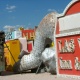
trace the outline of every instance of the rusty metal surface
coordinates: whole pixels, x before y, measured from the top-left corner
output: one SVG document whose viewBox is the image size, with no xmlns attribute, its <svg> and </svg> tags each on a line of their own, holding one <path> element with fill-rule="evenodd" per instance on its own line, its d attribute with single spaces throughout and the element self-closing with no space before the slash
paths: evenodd
<svg viewBox="0 0 80 80">
<path fill-rule="evenodd" d="M 41 32 L 42 35 L 51 34 L 49 33 L 54 32 L 55 25 L 56 19 L 55 15 L 58 13 L 53 12 L 48 14 L 47 14 L 42 20 L 38 26 L 37 30 Z"/>
</svg>

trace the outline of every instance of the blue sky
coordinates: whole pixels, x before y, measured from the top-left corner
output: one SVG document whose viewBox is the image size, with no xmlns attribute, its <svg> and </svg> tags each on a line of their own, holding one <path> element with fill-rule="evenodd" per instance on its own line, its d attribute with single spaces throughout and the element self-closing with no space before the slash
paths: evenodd
<svg viewBox="0 0 80 80">
<path fill-rule="evenodd" d="M 21 26 L 25 27 L 23 28 L 31 27 L 29 28 L 34 28 L 34 26 L 37 26 L 44 17 L 45 16 L 49 13 L 55 11 L 59 12 L 57 13 L 62 13 L 65 8 L 71 0 L 0 0 L 0 30 L 3 30 L 8 27 L 13 27 L 17 28 Z"/>
</svg>

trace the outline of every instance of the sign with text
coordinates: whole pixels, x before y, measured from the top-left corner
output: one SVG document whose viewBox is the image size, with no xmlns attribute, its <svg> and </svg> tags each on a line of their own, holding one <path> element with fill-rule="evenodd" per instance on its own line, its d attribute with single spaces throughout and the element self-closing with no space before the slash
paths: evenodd
<svg viewBox="0 0 80 80">
<path fill-rule="evenodd" d="M 29 40 L 34 40 L 35 36 L 35 30 L 33 29 L 29 29 L 31 30 L 22 30 L 22 37 L 26 37 L 28 41 Z"/>
<path fill-rule="evenodd" d="M 57 15 L 57 21 L 55 30 L 56 32 L 55 38 L 56 44 L 55 42 L 56 46 L 56 54 L 57 60 L 56 58 L 57 62 L 57 74 L 59 75 L 63 75 L 68 76 L 79 77 L 80 79 L 80 8 L 79 10 L 80 6 L 80 0 L 72 0 L 67 6 L 63 12 L 62 14 Z"/>
<path fill-rule="evenodd" d="M 68 74 L 80 75 L 80 35 L 73 35 L 75 36 L 70 36 L 60 37 L 56 39 L 57 43 L 57 51 L 58 55 L 57 53 L 58 57 L 58 67 L 60 75 L 61 74 L 65 74 L 63 73 Z"/>
</svg>

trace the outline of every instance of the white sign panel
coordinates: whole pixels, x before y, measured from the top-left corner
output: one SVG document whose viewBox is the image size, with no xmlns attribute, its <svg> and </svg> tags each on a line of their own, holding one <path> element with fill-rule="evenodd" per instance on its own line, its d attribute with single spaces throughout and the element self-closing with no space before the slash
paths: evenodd
<svg viewBox="0 0 80 80">
<path fill-rule="evenodd" d="M 80 28 L 80 13 L 75 14 L 71 15 L 70 15 L 60 18 L 59 21 L 60 30 L 58 31 L 70 30 L 71 29 Z"/>
</svg>

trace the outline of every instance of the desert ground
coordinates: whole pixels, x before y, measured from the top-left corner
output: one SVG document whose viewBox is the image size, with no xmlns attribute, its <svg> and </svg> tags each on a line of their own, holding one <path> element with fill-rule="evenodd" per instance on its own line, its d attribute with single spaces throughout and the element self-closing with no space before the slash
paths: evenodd
<svg viewBox="0 0 80 80">
<path fill-rule="evenodd" d="M 3 72 L 0 76 L 0 80 L 80 80 L 80 79 L 74 78 L 64 77 L 58 76 L 55 74 L 52 75 L 52 74 L 46 72 L 44 73 L 37 73 L 39 74 L 28 72 L 17 74 L 12 73 L 14 72 Z"/>
</svg>

